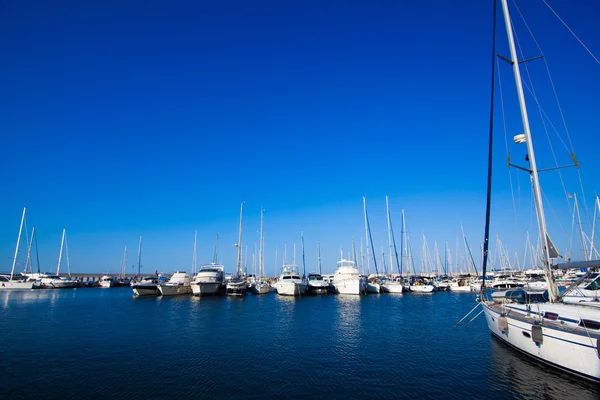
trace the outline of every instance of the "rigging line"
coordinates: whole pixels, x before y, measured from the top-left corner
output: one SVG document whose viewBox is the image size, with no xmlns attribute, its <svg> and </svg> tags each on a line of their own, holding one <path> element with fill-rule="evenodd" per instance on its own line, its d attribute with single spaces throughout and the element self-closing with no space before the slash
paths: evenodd
<svg viewBox="0 0 600 400">
<path fill-rule="evenodd" d="M 529 91 L 536 103 L 538 110 L 540 114 L 542 125 L 547 138 L 553 159 L 556 167 L 559 166 L 554 148 L 553 147 L 552 142 L 549 135 L 547 126 L 545 120 L 543 116 L 542 109 L 541 105 L 538 100 L 537 94 L 534 87 L 532 78 L 527 64 L 525 64 L 524 67 L 527 76 L 529 80 L 529 86 L 523 78 L 522 80 L 523 85 Z M 568 194 L 561 171 L 557 170 L 569 209 L 572 210 L 569 202 L 568 201 Z M 513 29 L 515 39 L 522 59 L 525 59 L 522 47 L 520 44 L 519 38 L 516 31 Z M 519 60 L 514 60 L 515 63 Z"/>
<path fill-rule="evenodd" d="M 489 246 L 490 215 L 491 209 L 492 174 L 493 148 L 494 97 L 495 81 L 496 46 L 496 26 L 497 20 L 496 16 L 497 12 L 497 1 L 495 0 L 493 2 L 492 52 L 491 79 L 491 98 L 490 113 L 489 132 L 488 155 L 488 163 L 486 197 L 486 208 L 483 249 L 482 272 L 482 277 L 481 292 L 482 300 L 485 295 L 485 278 L 487 266 Z"/>
<path fill-rule="evenodd" d="M 504 134 L 505 142 L 505 146 L 507 157 L 510 156 L 506 124 L 505 109 L 504 105 L 502 85 L 500 64 L 498 59 L 496 56 L 496 65 L 498 72 L 498 87 L 500 95 L 502 118 Z M 519 231 L 519 227 L 517 215 L 517 208 L 515 199 L 515 195 L 513 185 L 512 174 L 512 170 L 508 167 L 509 182 L 513 207 L 513 215 L 515 222 L 515 228 L 517 235 Z M 520 190 L 518 190 L 519 198 L 520 200 Z"/>
<path fill-rule="evenodd" d="M 546 6 L 550 9 L 559 20 L 569 31 L 577 40 L 584 48 L 597 63 L 600 64 L 600 60 L 594 55 L 582 41 L 573 31 L 559 15 L 551 7 L 545 0 L 542 0 Z"/>
<path fill-rule="evenodd" d="M 544 56 L 543 59 L 546 69 L 550 83 L 551 87 L 553 91 L 558 109 L 560 114 L 570 147 L 570 152 L 575 153 L 574 149 L 568 128 L 566 122 L 564 115 L 552 77 L 550 72 L 548 62 Z M 538 42 L 520 10 L 517 5 L 515 1 L 513 0 L 513 2 L 521 18 L 531 37 L 539 50 L 540 54 L 545 55 L 541 48 Z M 556 128 L 553 127 L 557 133 Z"/>
</svg>

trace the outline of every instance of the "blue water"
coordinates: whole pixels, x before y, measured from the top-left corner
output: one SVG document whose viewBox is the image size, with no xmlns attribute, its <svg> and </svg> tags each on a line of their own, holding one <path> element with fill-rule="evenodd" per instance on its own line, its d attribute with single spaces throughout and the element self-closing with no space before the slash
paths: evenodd
<svg viewBox="0 0 600 400">
<path fill-rule="evenodd" d="M 0 398 L 89 399 L 148 399 L 189 398 L 218 399 L 298 398 L 307 399 L 473 398 L 490 399 L 598 399 L 600 386 L 538 365 L 490 336 L 483 315 L 465 327 L 452 328 L 475 304 L 473 295 L 452 293 L 352 296 L 334 296 L 291 298 L 275 295 L 209 298 L 134 298 L 130 288 L 94 289 L 81 288 L 73 290 L 42 290 L 0 293 Z"/>
</svg>

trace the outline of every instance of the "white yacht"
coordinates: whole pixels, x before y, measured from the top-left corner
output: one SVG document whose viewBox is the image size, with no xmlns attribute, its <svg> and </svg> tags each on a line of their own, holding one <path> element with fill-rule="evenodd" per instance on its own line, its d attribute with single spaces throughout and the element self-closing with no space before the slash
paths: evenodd
<svg viewBox="0 0 600 400">
<path fill-rule="evenodd" d="M 281 274 L 275 286 L 276 290 L 279 295 L 298 296 L 306 293 L 308 289 L 308 285 L 306 281 L 299 275 L 298 269 L 296 265 L 288 265 L 284 264 L 282 268 Z"/>
<path fill-rule="evenodd" d="M 136 296 L 156 296 L 159 292 L 158 287 L 166 283 L 167 279 L 162 276 L 148 276 L 143 278 L 140 282 L 132 282 L 131 285 L 133 291 Z"/>
<path fill-rule="evenodd" d="M 113 277 L 105 275 L 106 276 L 102 276 L 99 280 L 99 286 L 103 288 L 110 288 L 114 286 L 114 282 L 115 282 Z"/>
<path fill-rule="evenodd" d="M 318 295 L 323 294 L 327 294 L 329 290 L 329 283 L 324 280 L 323 276 L 317 273 L 310 273 L 308 276 L 308 293 Z"/>
<path fill-rule="evenodd" d="M 337 262 L 337 267 L 332 280 L 332 288 L 334 293 L 341 294 L 350 294 L 359 295 L 365 293 L 366 287 L 366 281 L 360 276 L 358 268 L 354 261 L 343 259 Z"/>
<path fill-rule="evenodd" d="M 196 296 L 201 296 L 222 294 L 225 288 L 224 277 L 224 266 L 214 263 L 202 265 L 198 273 L 195 277 L 191 284 L 192 294 Z"/>
<path fill-rule="evenodd" d="M 187 295 L 192 293 L 191 283 L 191 279 L 190 275 L 185 272 L 177 271 L 171 277 L 168 282 L 163 285 L 158 286 L 159 295 L 166 296 Z"/>
</svg>

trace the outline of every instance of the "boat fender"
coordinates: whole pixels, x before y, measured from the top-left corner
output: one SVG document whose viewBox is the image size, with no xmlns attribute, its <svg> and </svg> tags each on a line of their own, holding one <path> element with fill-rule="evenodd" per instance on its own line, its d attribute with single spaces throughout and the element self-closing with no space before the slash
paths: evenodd
<svg viewBox="0 0 600 400">
<path fill-rule="evenodd" d="M 508 322 L 506 317 L 504 316 L 500 316 L 498 319 L 498 329 L 503 332 L 507 332 L 508 330 Z"/>
<path fill-rule="evenodd" d="M 541 326 L 537 325 L 532 325 L 531 333 L 532 339 L 538 345 L 543 343 L 543 331 Z"/>
</svg>

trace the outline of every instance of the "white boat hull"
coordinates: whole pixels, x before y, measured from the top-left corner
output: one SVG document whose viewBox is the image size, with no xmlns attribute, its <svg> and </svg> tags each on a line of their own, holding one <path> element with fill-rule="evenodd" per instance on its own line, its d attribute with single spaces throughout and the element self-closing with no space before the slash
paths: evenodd
<svg viewBox="0 0 600 400">
<path fill-rule="evenodd" d="M 0 283 L 0 290 L 24 290 L 33 289 L 37 288 L 36 282 L 34 281 L 4 281 Z"/>
<path fill-rule="evenodd" d="M 449 289 L 453 292 L 472 292 L 470 285 L 461 286 L 455 285 L 450 285 Z"/>
<path fill-rule="evenodd" d="M 411 285 L 410 288 L 411 292 L 418 293 L 433 293 L 434 289 L 434 286 L 432 285 Z"/>
<path fill-rule="evenodd" d="M 399 282 L 387 282 L 381 285 L 382 292 L 387 293 L 403 293 L 403 285 Z"/>
<path fill-rule="evenodd" d="M 251 286 L 252 293 L 260 295 L 261 294 L 268 294 L 270 290 L 270 286 L 267 284 L 259 284 L 257 283 Z"/>
<path fill-rule="evenodd" d="M 351 280 L 344 280 L 340 282 L 334 282 L 333 285 L 335 293 L 340 294 L 346 294 L 359 295 L 364 293 L 366 288 L 365 287 L 366 285 L 362 279 L 355 279 Z"/>
<path fill-rule="evenodd" d="M 308 289 L 308 293 L 318 295 L 323 294 L 327 294 L 329 291 L 329 284 L 323 281 L 312 283 L 309 280 Z"/>
<path fill-rule="evenodd" d="M 113 287 L 113 281 L 101 281 L 100 283 L 100 287 L 103 288 L 109 288 Z"/>
<path fill-rule="evenodd" d="M 223 286 L 220 282 L 196 282 L 191 284 L 192 295 L 199 296 L 214 295 L 221 294 Z"/>
<path fill-rule="evenodd" d="M 306 293 L 307 289 L 307 284 L 288 281 L 282 281 L 284 282 L 279 281 L 276 285 L 276 290 L 279 295 L 296 296 L 302 295 Z"/>
<path fill-rule="evenodd" d="M 135 295 L 138 296 L 155 296 L 158 294 L 158 290 L 157 285 L 134 285 L 132 288 Z"/>
<path fill-rule="evenodd" d="M 171 285 L 165 284 L 167 285 L 162 285 L 158 287 L 159 294 L 163 296 L 167 296 L 188 295 L 192 293 L 191 286 L 185 285 Z"/>
<path fill-rule="evenodd" d="M 600 359 L 598 351 L 600 335 L 596 330 L 570 329 L 561 325 L 559 321 L 550 324 L 546 318 L 541 325 L 536 323 L 533 317 L 518 314 L 509 308 L 508 315 L 501 315 L 498 308 L 483 304 L 484 313 L 491 333 L 506 343 L 523 352 L 543 362 L 575 374 L 600 382 Z M 535 308 L 542 312 L 547 303 L 535 304 Z M 541 342 L 535 342 L 534 329 L 541 337 Z M 556 309 L 550 309 L 553 313 Z M 557 312 L 558 316 L 563 313 Z"/>
<path fill-rule="evenodd" d="M 381 291 L 381 286 L 379 283 L 367 282 L 366 287 L 366 292 L 369 293 L 380 293 Z"/>
</svg>

